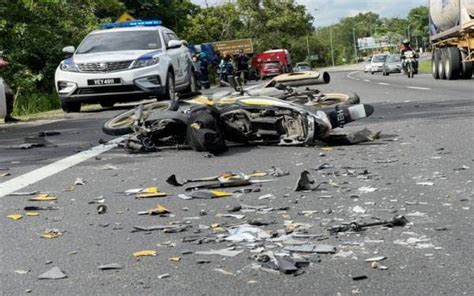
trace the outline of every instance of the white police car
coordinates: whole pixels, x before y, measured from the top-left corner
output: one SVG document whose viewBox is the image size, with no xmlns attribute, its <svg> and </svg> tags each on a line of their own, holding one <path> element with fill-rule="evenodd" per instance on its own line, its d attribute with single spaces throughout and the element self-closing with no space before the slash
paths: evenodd
<svg viewBox="0 0 474 296">
<path fill-rule="evenodd" d="M 93 31 L 85 37 L 76 50 L 73 46 L 64 47 L 63 52 L 73 54 L 71 57 L 61 62 L 55 73 L 55 86 L 61 101 L 62 109 L 66 112 L 80 112 L 81 103 L 99 103 L 104 107 L 111 107 L 117 102 L 123 102 L 150 98 L 167 99 L 172 99 L 176 92 L 192 92 L 196 90 L 196 81 L 190 53 L 184 41 L 180 40 L 173 31 L 161 25 L 161 21 L 130 21 L 119 23 L 111 23 L 102 25 L 102 30 Z"/>
</svg>

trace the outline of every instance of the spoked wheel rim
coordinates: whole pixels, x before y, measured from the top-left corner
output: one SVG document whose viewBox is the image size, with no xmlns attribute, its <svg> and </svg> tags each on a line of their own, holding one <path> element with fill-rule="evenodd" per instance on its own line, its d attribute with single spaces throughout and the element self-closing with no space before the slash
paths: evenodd
<svg viewBox="0 0 474 296">
<path fill-rule="evenodd" d="M 173 100 L 175 99 L 175 89 L 174 80 L 172 76 L 170 74 L 168 77 L 168 94 L 170 99 Z"/>
<path fill-rule="evenodd" d="M 134 108 L 118 115 L 104 123 L 103 128 L 103 133 L 111 135 L 124 135 L 132 132 L 132 127 L 135 121 L 135 108 Z M 158 112 L 165 111 L 169 110 L 171 106 L 171 102 L 167 101 L 161 102 L 156 102 L 149 104 L 143 105 L 143 111 L 146 116 L 153 112 Z"/>
</svg>

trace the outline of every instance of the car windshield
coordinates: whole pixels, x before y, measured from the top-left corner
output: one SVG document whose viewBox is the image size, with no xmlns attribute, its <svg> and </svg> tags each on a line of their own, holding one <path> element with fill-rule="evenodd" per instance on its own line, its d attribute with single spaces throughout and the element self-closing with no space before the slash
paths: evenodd
<svg viewBox="0 0 474 296">
<path fill-rule="evenodd" d="M 304 68 L 309 67 L 309 64 L 303 63 L 301 64 L 297 64 L 298 67 Z"/>
<path fill-rule="evenodd" d="M 137 50 L 148 50 L 161 48 L 161 43 L 157 31 L 149 31 L 130 31 L 112 32 L 93 34 L 87 36 L 77 50 L 77 54 L 95 53 L 102 52 Z"/>
<path fill-rule="evenodd" d="M 379 56 L 374 56 L 372 60 L 372 62 L 384 62 L 386 60 L 386 56 L 384 55 L 377 55 Z"/>
<path fill-rule="evenodd" d="M 388 57 L 388 62 L 400 62 L 401 58 L 400 60 L 400 55 L 392 55 Z"/>
</svg>

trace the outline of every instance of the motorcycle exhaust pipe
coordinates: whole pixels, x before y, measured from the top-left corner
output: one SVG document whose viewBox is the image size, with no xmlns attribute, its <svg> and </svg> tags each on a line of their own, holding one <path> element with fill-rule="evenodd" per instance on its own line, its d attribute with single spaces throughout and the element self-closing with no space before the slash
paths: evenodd
<svg viewBox="0 0 474 296">
<path fill-rule="evenodd" d="M 297 72 L 285 74 L 280 75 L 274 78 L 268 83 L 264 87 L 274 87 L 278 84 L 286 86 L 295 87 L 308 86 L 326 84 L 330 83 L 331 79 L 329 72 L 308 71 L 303 72 Z"/>
</svg>

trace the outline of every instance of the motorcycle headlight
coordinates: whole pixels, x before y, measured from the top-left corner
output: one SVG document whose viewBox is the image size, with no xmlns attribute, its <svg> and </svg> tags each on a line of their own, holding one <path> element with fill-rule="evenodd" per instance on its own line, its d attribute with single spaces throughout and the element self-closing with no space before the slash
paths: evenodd
<svg viewBox="0 0 474 296">
<path fill-rule="evenodd" d="M 73 63 L 67 63 L 64 61 L 60 63 L 60 68 L 62 71 L 75 72 L 79 72 L 79 70 L 77 66 Z"/>
<path fill-rule="evenodd" d="M 159 63 L 159 58 L 157 57 L 153 57 L 155 58 L 143 58 L 135 60 L 134 64 L 133 64 L 132 68 L 138 68 L 150 66 L 155 65 Z"/>
</svg>

